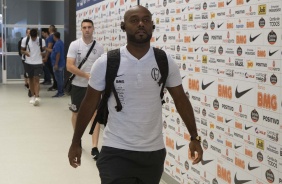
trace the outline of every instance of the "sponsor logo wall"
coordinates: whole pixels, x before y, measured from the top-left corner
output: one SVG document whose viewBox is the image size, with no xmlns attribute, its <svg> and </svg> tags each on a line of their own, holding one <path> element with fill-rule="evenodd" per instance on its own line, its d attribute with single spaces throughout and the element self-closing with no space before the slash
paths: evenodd
<svg viewBox="0 0 282 184">
<path fill-rule="evenodd" d="M 148 1 L 143 0 L 141 4 L 149 9 L 153 15 L 153 20 L 156 26 L 151 42 L 153 46 L 166 50 L 178 64 L 187 98 L 191 101 L 196 119 L 198 130 L 198 134 L 202 136 L 202 144 L 204 151 L 203 161 L 197 165 L 192 165 L 192 159 L 188 149 L 190 136 L 174 105 L 173 99 L 166 91 L 165 96 L 166 102 L 163 106 L 163 128 L 167 154 L 164 167 L 165 172 L 180 183 L 223 183 L 246 184 L 282 183 L 282 105 L 281 94 L 282 90 L 281 71 L 281 37 L 282 1 L 278 0 L 167 0 Z M 126 34 L 120 30 L 120 23 L 126 10 L 132 6 L 137 4 L 137 0 L 113 0 L 98 3 L 77 11 L 77 37 L 80 37 L 80 23 L 85 18 L 93 19 L 95 26 L 95 39 L 104 45 L 106 51 L 123 46 L 126 41 Z"/>
</svg>

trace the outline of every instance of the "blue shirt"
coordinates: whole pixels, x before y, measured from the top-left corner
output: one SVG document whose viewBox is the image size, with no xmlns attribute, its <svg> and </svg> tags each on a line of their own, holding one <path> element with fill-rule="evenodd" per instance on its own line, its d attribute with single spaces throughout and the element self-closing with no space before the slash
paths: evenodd
<svg viewBox="0 0 282 184">
<path fill-rule="evenodd" d="M 51 34 L 46 38 L 45 42 L 46 40 L 46 46 L 48 49 L 48 43 L 53 43 L 53 47 L 54 47 L 55 41 L 53 37 L 53 34 Z M 50 60 L 50 56 L 49 54 L 49 58 Z"/>
<path fill-rule="evenodd" d="M 51 61 L 53 66 L 54 66 L 56 61 L 56 57 L 57 53 L 60 53 L 60 57 L 58 65 L 58 67 L 65 67 L 66 61 L 65 62 L 64 47 L 64 42 L 63 44 L 62 40 L 57 40 L 59 41 L 56 41 L 53 47 L 53 49 L 51 53 Z"/>
</svg>

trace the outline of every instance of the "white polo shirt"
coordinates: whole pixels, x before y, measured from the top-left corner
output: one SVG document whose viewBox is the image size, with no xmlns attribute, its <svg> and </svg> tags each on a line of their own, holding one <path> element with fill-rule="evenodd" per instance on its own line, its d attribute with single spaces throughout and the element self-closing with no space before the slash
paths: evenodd
<svg viewBox="0 0 282 184">
<path fill-rule="evenodd" d="M 162 133 L 162 107 L 160 95 L 161 86 L 157 85 L 161 75 L 157 76 L 158 67 L 154 55 L 153 47 L 139 60 L 130 54 L 125 46 L 120 48 L 121 60 L 117 76 L 115 80 L 115 87 L 123 107 L 121 112 L 117 112 L 115 108 L 116 104 L 116 101 L 112 93 L 109 99 L 108 104 L 109 112 L 108 123 L 104 131 L 104 138 L 103 145 L 121 149 L 140 151 L 154 151 L 164 148 L 164 145 Z M 106 71 L 107 55 L 103 54 L 94 64 L 91 70 L 91 77 L 88 84 L 93 88 L 99 91 L 103 91 L 105 88 L 105 75 Z M 166 87 L 173 87 L 181 85 L 182 82 L 179 70 L 177 65 L 168 54 L 169 74 L 166 83 Z"/>
<path fill-rule="evenodd" d="M 81 38 L 71 42 L 67 55 L 68 58 L 74 58 L 75 60 L 75 65 L 78 66 L 85 57 L 87 54 L 93 42 L 92 42 L 88 44 L 85 43 L 82 38 Z M 81 70 L 86 73 L 90 73 L 91 68 L 94 62 L 104 53 L 104 49 L 103 46 L 96 41 L 95 45 L 89 56 L 87 60 L 82 66 L 80 70 Z M 72 82 L 72 84 L 78 86 L 83 87 L 87 87 L 88 85 L 88 80 L 85 78 L 79 76 L 75 76 L 75 77 Z"/>
<path fill-rule="evenodd" d="M 30 56 L 31 57 L 25 56 L 25 63 L 33 65 L 40 64 L 42 64 L 43 61 L 42 60 L 41 50 L 40 49 L 39 38 L 38 36 L 34 42 L 30 37 L 27 47 L 26 45 L 26 41 L 27 37 L 23 38 L 21 43 L 21 47 L 26 48 L 26 51 L 29 52 Z M 45 41 L 46 40 L 42 39 L 42 48 L 44 48 L 46 46 Z"/>
</svg>

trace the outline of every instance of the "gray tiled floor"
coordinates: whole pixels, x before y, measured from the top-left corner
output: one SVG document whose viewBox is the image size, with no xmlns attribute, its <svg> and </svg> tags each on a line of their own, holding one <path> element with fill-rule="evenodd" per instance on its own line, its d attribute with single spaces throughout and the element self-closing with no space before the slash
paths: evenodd
<svg viewBox="0 0 282 184">
<path fill-rule="evenodd" d="M 53 99 L 51 97 L 55 92 L 47 92 L 47 86 L 42 86 L 40 95 L 41 97 L 41 103 L 39 107 L 35 107 L 29 103 L 29 99 L 27 96 L 27 90 L 25 90 L 23 84 L 16 84 L 0 85 L 0 164 L 0 184 L 83 184 L 87 183 L 100 184 L 99 175 L 95 163 L 90 154 L 91 144 L 91 138 L 87 131 L 84 135 L 82 144 L 83 148 L 82 166 L 76 169 L 74 169 L 69 165 L 67 155 L 73 132 L 70 119 L 72 114 L 68 109 L 69 97 L 65 97 Z"/>
</svg>

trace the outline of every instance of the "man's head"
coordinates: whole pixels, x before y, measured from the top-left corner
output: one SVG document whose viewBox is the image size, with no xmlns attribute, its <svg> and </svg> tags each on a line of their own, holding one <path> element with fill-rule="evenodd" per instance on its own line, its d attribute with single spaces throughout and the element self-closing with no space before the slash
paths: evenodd
<svg viewBox="0 0 282 184">
<path fill-rule="evenodd" d="M 81 24 L 81 29 L 83 37 L 84 38 L 88 38 L 92 37 L 94 30 L 94 25 L 92 20 L 88 19 L 84 19 Z"/>
<path fill-rule="evenodd" d="M 42 28 L 41 31 L 42 37 L 47 38 L 49 36 L 49 32 L 48 28 Z"/>
<path fill-rule="evenodd" d="M 59 32 L 55 32 L 53 35 L 53 39 L 56 41 L 60 39 L 60 33 Z"/>
<path fill-rule="evenodd" d="M 121 29 L 126 32 L 128 42 L 139 43 L 145 43 L 150 42 L 151 36 L 152 38 L 152 33 L 155 27 L 152 20 L 152 16 L 150 11 L 146 8 L 142 6 L 138 5 L 131 8 L 127 11 L 125 12 L 124 17 L 124 22 L 121 22 Z"/>
<path fill-rule="evenodd" d="M 35 41 L 37 38 L 38 34 L 38 30 L 36 29 L 31 29 L 30 32 L 30 36 L 33 41 Z"/>
<path fill-rule="evenodd" d="M 49 28 L 49 33 L 53 33 L 56 32 L 56 28 L 55 25 L 50 25 Z"/>
<path fill-rule="evenodd" d="M 30 36 L 30 28 L 27 28 L 26 31 L 26 36 Z"/>
</svg>

